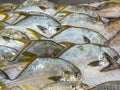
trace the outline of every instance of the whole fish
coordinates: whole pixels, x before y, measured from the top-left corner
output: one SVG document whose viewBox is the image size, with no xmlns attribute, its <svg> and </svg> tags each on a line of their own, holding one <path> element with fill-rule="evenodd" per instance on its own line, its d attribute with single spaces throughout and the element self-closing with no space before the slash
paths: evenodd
<svg viewBox="0 0 120 90">
<path fill-rule="evenodd" d="M 94 43 L 104 45 L 107 40 L 100 34 L 90 29 L 79 27 L 80 28 L 74 27 L 69 27 L 56 34 L 49 40 L 52 40 L 58 42 L 68 42 L 77 44 L 90 43 Z"/>
<path fill-rule="evenodd" d="M 100 17 L 109 18 L 116 18 L 120 17 L 120 3 L 114 2 L 108 2 L 104 3 L 99 6 L 98 7 L 97 13 L 98 13 Z"/>
<path fill-rule="evenodd" d="M 105 82 L 94 87 L 89 90 L 120 90 L 120 81 L 118 80 L 114 81 L 111 81 Z"/>
<path fill-rule="evenodd" d="M 104 46 L 92 44 L 84 44 L 82 45 L 75 45 L 67 50 L 63 52 L 62 53 L 59 57 L 60 58 L 64 59 L 72 63 L 77 66 L 81 70 L 83 78 L 82 77 L 82 81 L 89 85 L 91 87 L 93 87 L 101 83 L 105 82 L 109 80 L 120 80 L 120 77 L 118 75 L 120 74 L 120 70 L 117 70 L 117 67 L 116 70 L 112 70 L 112 68 L 107 66 L 111 63 L 108 60 L 108 58 L 105 53 L 106 53 L 113 59 L 112 61 L 116 62 L 117 59 L 118 61 L 119 56 L 117 52 L 113 49 L 107 46 Z M 96 60 L 97 62 L 95 67 L 95 63 L 94 66 L 91 66 L 91 62 L 95 62 Z M 104 72 L 100 72 L 103 70 L 104 69 Z M 107 70 L 105 70 L 106 66 L 107 68 Z"/>
<path fill-rule="evenodd" d="M 27 58 L 24 60 L 27 61 L 30 59 L 27 60 L 28 56 L 30 58 L 34 58 L 38 57 L 38 56 L 42 58 L 49 57 L 56 57 L 60 52 L 64 50 L 64 47 L 60 45 L 59 44 L 52 41 L 46 40 L 38 40 L 36 41 L 31 41 L 27 47 L 21 52 L 19 56 L 15 58 L 15 61 L 19 61 L 20 60 L 24 61 L 23 58 Z"/>
<path fill-rule="evenodd" d="M 65 81 L 67 82 L 57 82 L 49 84 L 38 90 L 88 90 L 89 86 L 83 83 L 80 83 L 80 84 L 77 82 L 71 82 Z"/>
<path fill-rule="evenodd" d="M 28 33 L 28 30 L 31 29 L 45 36 L 45 37 L 49 37 L 53 35 L 58 31 L 59 31 L 58 28 L 60 27 L 60 23 L 56 21 L 56 20 L 51 17 L 44 14 L 42 15 L 31 15 L 29 16 L 25 19 L 19 22 L 12 26 L 8 25 L 4 28 L 12 28 L 20 31 L 26 33 Z"/>
<path fill-rule="evenodd" d="M 100 28 L 104 26 L 102 21 L 99 20 L 95 18 L 85 14 L 79 13 L 73 13 L 65 17 L 60 21 L 61 25 L 68 25 L 78 27 L 82 27 L 91 29 L 95 30 L 96 28 Z"/>
<path fill-rule="evenodd" d="M 63 8 L 65 7 L 63 6 L 58 6 L 51 2 L 47 0 L 26 0 L 22 3 L 24 4 L 22 4 L 13 12 L 19 12 L 32 13 L 33 14 L 37 12 L 38 13 L 45 13 L 51 16 L 52 16 L 62 9 Z"/>
<path fill-rule="evenodd" d="M 86 14 L 93 17 L 98 18 L 98 16 L 96 12 L 95 12 L 93 7 L 81 5 L 69 5 L 65 7 L 62 11 L 67 11 L 77 13 L 81 13 Z"/>
<path fill-rule="evenodd" d="M 34 89 L 37 90 L 44 86 L 45 85 L 46 85 L 55 81 L 77 81 L 81 79 L 81 73 L 79 69 L 77 67 L 70 63 L 64 60 L 55 58 L 38 58 L 36 59 L 32 62 L 26 66 L 26 67 L 15 79 L 7 81 L 4 82 L 7 88 L 8 86 L 9 88 L 15 85 L 15 86 L 18 85 L 18 86 L 21 85 L 25 85 L 23 86 L 27 85 L 30 86 Z M 33 82 L 34 81 L 36 82 Z M 19 83 L 20 82 L 22 83 Z"/>
<path fill-rule="evenodd" d="M 69 49 L 65 51 L 60 55 L 58 56 L 61 58 L 71 62 L 72 63 L 76 65 L 80 68 L 84 68 L 90 63 L 94 61 L 98 60 L 98 64 L 101 65 L 101 67 L 105 65 L 106 66 L 109 62 L 106 60 L 104 52 L 105 53 L 106 53 L 112 57 L 112 58 L 116 57 L 116 60 L 114 61 L 118 60 L 119 56 L 117 52 L 114 50 L 108 47 L 94 44 L 85 44 L 81 45 L 75 45 Z M 102 66 L 101 64 L 101 59 L 103 63 Z M 82 64 L 79 63 L 83 62 L 82 63 Z"/>
</svg>

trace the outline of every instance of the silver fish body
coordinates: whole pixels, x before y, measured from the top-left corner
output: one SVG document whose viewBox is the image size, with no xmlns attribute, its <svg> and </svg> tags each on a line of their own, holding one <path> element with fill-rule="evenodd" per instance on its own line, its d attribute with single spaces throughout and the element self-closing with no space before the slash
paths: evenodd
<svg viewBox="0 0 120 90">
<path fill-rule="evenodd" d="M 98 18 L 98 16 L 96 12 L 95 12 L 93 8 L 92 10 L 92 7 L 81 5 L 74 6 L 70 5 L 69 5 L 62 10 L 63 11 L 68 11 L 76 13 L 81 13 L 86 14 L 93 17 Z"/>
<path fill-rule="evenodd" d="M 80 80 L 81 76 L 81 72 L 80 71 L 77 67 L 70 63 L 64 60 L 55 58 L 38 58 L 36 59 L 32 62 L 33 63 L 28 64 L 24 70 L 12 81 L 8 82 L 7 81 L 5 82 L 6 86 L 6 87 L 10 87 L 15 85 L 15 86 L 17 85 L 18 86 L 22 84 L 23 85 L 27 85 L 31 87 L 36 90 L 40 89 L 41 88 L 45 85 L 49 84 L 55 81 L 52 78 L 53 77 L 60 77 L 55 79 L 57 79 L 56 81 L 76 81 Z M 31 82 L 32 80 L 32 84 Z M 22 82 L 20 83 L 18 82 Z M 34 81 L 36 82 L 33 82 Z"/>
<path fill-rule="evenodd" d="M 50 40 L 52 40 L 58 42 L 69 42 L 77 44 L 92 43 L 94 43 L 104 45 L 106 41 L 106 39 L 100 34 L 90 29 L 80 27 L 76 28 L 78 27 L 70 27 L 66 29 L 65 29 L 53 36 Z M 85 37 L 88 39 L 87 41 L 85 38 Z M 91 42 L 88 42 L 89 41 Z"/>
<path fill-rule="evenodd" d="M 49 37 L 56 33 L 58 31 L 56 30 L 59 26 L 60 28 L 60 23 L 59 23 L 51 17 L 46 15 L 34 15 L 32 16 L 32 15 L 23 20 L 12 26 L 6 26 L 6 28 L 13 28 L 17 30 L 21 30 L 19 31 L 23 32 L 27 34 L 27 29 L 26 31 L 27 28 L 32 29 L 41 34 L 47 37 Z"/>
<path fill-rule="evenodd" d="M 73 13 L 65 17 L 60 21 L 61 25 L 68 25 L 72 26 L 81 27 L 87 28 L 95 30 L 95 28 L 101 28 L 99 27 L 103 26 L 103 22 L 95 18 L 85 14 L 79 13 Z"/>
</svg>

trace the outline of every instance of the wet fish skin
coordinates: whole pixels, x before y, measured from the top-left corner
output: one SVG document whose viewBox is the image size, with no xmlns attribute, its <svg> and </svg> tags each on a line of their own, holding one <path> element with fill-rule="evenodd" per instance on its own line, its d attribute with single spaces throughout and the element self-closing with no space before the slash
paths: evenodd
<svg viewBox="0 0 120 90">
<path fill-rule="evenodd" d="M 50 73 L 54 75 L 55 73 L 56 75 L 59 74 L 60 76 L 60 72 L 65 73 L 68 69 L 69 73 L 70 71 L 72 75 L 72 72 L 74 77 L 74 73 L 76 76 L 76 72 L 78 75 L 81 74 L 79 69 L 72 64 L 67 62 L 60 59 L 46 58 L 44 58 L 40 59 L 42 58 L 38 58 L 36 59 L 25 68 L 16 78 L 16 80 L 25 79 L 23 78 L 28 78 L 28 76 L 31 76 L 38 72 L 38 73 L 42 72 L 45 73 L 45 72 L 49 74 L 50 74 Z M 59 63 L 59 68 L 58 67 L 56 71 L 56 68 L 55 70 L 56 65 L 58 65 Z M 78 77 L 75 76 L 76 78 L 77 81 Z M 51 66 L 49 68 L 46 66 Z M 69 77 L 68 82 L 70 79 Z M 63 77 L 65 78 L 64 75 Z M 59 69 L 61 70 L 57 70 Z M 80 77 L 79 78 L 80 80 Z"/>
<path fill-rule="evenodd" d="M 90 89 L 93 90 L 120 90 L 120 81 L 108 81 L 110 82 L 106 82 L 98 85 Z"/>
<path fill-rule="evenodd" d="M 107 40 L 106 39 L 105 37 L 100 34 L 90 29 L 79 27 L 69 27 L 65 29 L 58 33 L 53 36 L 50 40 L 52 40 L 56 42 L 70 42 L 76 44 L 92 43 L 96 43 L 97 45 L 97 43 L 103 45 L 104 45 Z M 87 40 L 86 42 L 85 37 L 89 39 L 89 41 Z"/>
<path fill-rule="evenodd" d="M 80 82 L 70 82 L 66 81 L 68 82 L 57 82 L 49 84 L 38 90 L 88 90 L 89 86 L 86 84 L 82 83 L 78 84 Z"/>
<path fill-rule="evenodd" d="M 89 6 L 79 5 L 80 6 L 76 5 L 78 6 L 73 5 L 69 5 L 62 10 L 63 11 L 67 11 L 77 13 L 81 13 L 86 14 L 93 17 L 98 18 L 98 15 L 97 14 L 92 7 Z"/>
<path fill-rule="evenodd" d="M 60 21 L 61 25 L 68 25 L 78 27 L 82 27 L 95 30 L 96 28 L 100 28 L 104 26 L 104 25 L 102 21 L 97 19 L 85 14 L 79 13 L 73 13 L 65 17 Z"/>
<path fill-rule="evenodd" d="M 26 28 L 28 28 L 32 29 L 41 34 L 47 37 L 49 37 L 56 33 L 57 31 L 56 30 L 59 26 L 60 28 L 60 23 L 59 23 L 54 19 L 51 17 L 44 14 L 42 15 L 35 15 L 33 16 L 31 15 L 25 19 L 20 22 L 17 23 L 13 26 L 9 26 L 11 25 L 6 26 L 6 28 L 12 28 L 18 30 L 27 34 L 27 32 Z M 40 26 L 39 25 L 46 28 L 47 30 L 43 32 L 42 29 L 41 29 L 38 27 L 36 26 Z"/>
<path fill-rule="evenodd" d="M 55 15 L 57 12 L 63 8 L 65 7 L 60 7 L 51 2 L 47 0 L 36 0 L 38 1 L 31 0 L 27 0 L 25 1 L 24 1 L 22 5 L 21 5 L 13 12 L 25 12 L 29 14 L 29 13 L 33 13 L 33 14 L 37 12 L 38 13 L 45 13 L 51 16 Z"/>
</svg>

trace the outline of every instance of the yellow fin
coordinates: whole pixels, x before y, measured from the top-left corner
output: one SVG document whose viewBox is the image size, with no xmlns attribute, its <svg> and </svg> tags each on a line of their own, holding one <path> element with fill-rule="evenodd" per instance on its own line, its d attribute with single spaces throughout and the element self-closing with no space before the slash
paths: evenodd
<svg viewBox="0 0 120 90">
<path fill-rule="evenodd" d="M 31 59 L 31 57 L 27 58 L 29 57 L 21 59 L 20 58 L 19 62 L 32 62 L 32 61 L 36 59 L 32 57 Z"/>
<path fill-rule="evenodd" d="M 34 30 L 30 28 L 26 28 L 27 32 L 31 34 L 35 40 L 40 40 L 41 36 L 39 33 Z"/>
<path fill-rule="evenodd" d="M 5 12 L 0 12 L 0 21 L 5 21 L 8 16 Z"/>
<path fill-rule="evenodd" d="M 58 43 L 64 46 L 68 47 L 73 45 L 73 43 L 64 41 L 62 42 L 63 41 L 59 42 Z"/>
<path fill-rule="evenodd" d="M 34 90 L 29 86 L 25 86 L 25 90 Z"/>
</svg>

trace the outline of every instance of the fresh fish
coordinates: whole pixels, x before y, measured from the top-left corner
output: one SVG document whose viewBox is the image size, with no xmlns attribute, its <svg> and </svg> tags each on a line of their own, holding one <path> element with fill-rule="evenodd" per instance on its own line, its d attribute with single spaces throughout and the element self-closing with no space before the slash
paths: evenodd
<svg viewBox="0 0 120 90">
<path fill-rule="evenodd" d="M 63 8 L 65 7 L 61 6 L 57 6 L 49 1 L 47 0 L 27 0 L 23 2 L 23 4 L 18 7 L 14 12 L 19 12 L 32 13 L 33 14 L 37 12 L 38 13 L 45 13 L 51 16 L 52 16 L 62 9 Z"/>
<path fill-rule="evenodd" d="M 26 66 L 26 67 L 15 79 L 8 81 L 5 82 L 6 86 L 9 87 L 18 85 L 19 87 L 20 81 L 24 86 L 26 85 L 31 86 L 34 90 L 38 90 L 39 89 L 45 85 L 46 85 L 55 81 L 76 81 L 80 80 L 81 76 L 81 72 L 80 71 L 77 67 L 70 63 L 61 59 L 53 58 L 38 58 L 36 59 L 31 63 Z M 33 82 L 34 81 L 36 82 Z M 13 84 L 15 85 L 12 85 Z"/>
<path fill-rule="evenodd" d="M 104 26 L 102 21 L 101 21 L 97 19 L 92 17 L 85 14 L 79 13 L 73 13 L 69 15 L 64 18 L 60 21 L 61 25 L 68 25 L 72 26 L 81 27 L 87 28 L 95 30 L 96 28 L 100 28 Z"/>
<path fill-rule="evenodd" d="M 81 5 L 75 5 L 71 6 L 73 5 L 69 5 L 62 10 L 63 11 L 67 11 L 77 13 L 81 13 L 86 14 L 93 17 L 98 18 L 98 15 L 97 14 L 92 7 Z"/>
<path fill-rule="evenodd" d="M 9 11 L 14 10 L 17 6 L 17 4 L 11 3 L 3 3 L 5 4 L 0 4 L 0 12 L 3 11 Z"/>
<path fill-rule="evenodd" d="M 98 13 L 100 17 L 109 18 L 116 18 L 120 17 L 120 3 L 114 2 L 108 2 L 104 3 L 99 6 L 98 7 L 97 13 Z"/>
<path fill-rule="evenodd" d="M 114 50 L 110 48 L 109 47 L 92 44 L 85 44 L 81 45 L 74 45 L 74 46 L 70 48 L 59 56 L 59 58 L 61 58 L 66 60 L 72 63 L 78 67 L 81 71 L 82 75 L 82 81 L 89 85 L 91 87 L 93 87 L 101 83 L 112 80 L 120 80 L 120 77 L 118 75 L 120 74 L 120 70 L 111 70 L 113 71 L 108 70 L 108 72 L 100 72 L 102 69 L 109 65 L 109 62 L 104 53 L 106 52 L 107 54 L 113 58 L 117 58 L 114 61 L 118 60 L 119 56 L 118 53 Z M 99 61 L 98 65 L 95 67 L 92 66 L 88 66 L 89 62 L 90 63 L 94 61 Z"/>
<path fill-rule="evenodd" d="M 84 44 L 82 45 L 75 45 L 69 49 L 67 50 L 59 56 L 61 58 L 71 62 L 72 63 L 76 65 L 81 68 L 86 67 L 88 63 L 89 63 L 96 60 L 102 60 L 105 66 L 106 65 L 108 64 L 108 62 L 105 57 L 104 53 L 106 53 L 112 57 L 112 58 L 116 57 L 118 61 L 119 56 L 117 52 L 112 49 L 108 47 L 94 44 Z M 83 62 L 82 63 L 82 64 L 79 63 Z"/>
<path fill-rule="evenodd" d="M 78 84 L 80 83 L 78 82 L 71 82 L 65 81 L 67 82 L 57 82 L 49 84 L 38 90 L 88 90 L 89 86 L 83 83 Z"/>
<path fill-rule="evenodd" d="M 38 56 L 43 58 L 44 56 L 44 58 L 47 57 L 56 57 L 60 52 L 64 50 L 64 47 L 52 41 L 46 40 L 41 40 L 37 41 L 31 41 L 31 42 L 21 53 L 17 58 L 16 56 L 17 60 L 21 60 L 19 59 L 24 60 L 22 59 L 26 57 L 27 58 L 28 57 L 33 58 L 31 57 L 35 58 L 38 57 Z"/>
<path fill-rule="evenodd" d="M 6 46 L 0 45 L 0 61 L 10 61 L 15 57 L 18 52 L 17 50 Z"/>
<path fill-rule="evenodd" d="M 52 40 L 56 42 L 68 42 L 77 44 L 90 43 L 94 43 L 104 45 L 107 40 L 100 34 L 90 29 L 79 27 L 80 28 L 74 27 L 69 27 L 65 29 L 53 36 L 50 40 Z"/>
<path fill-rule="evenodd" d="M 96 86 L 90 89 L 93 90 L 120 90 L 120 81 L 118 80 L 114 81 L 111 81 L 105 82 Z"/>
<path fill-rule="evenodd" d="M 12 26 L 9 25 L 4 28 L 13 28 L 22 32 L 26 33 L 27 35 L 27 30 L 32 29 L 41 34 L 45 36 L 45 37 L 49 37 L 53 35 L 57 32 L 57 28 L 60 27 L 60 23 L 59 23 L 54 19 L 51 17 L 44 14 L 42 15 L 35 15 L 33 16 L 31 15 L 25 19 L 19 22 Z"/>
</svg>

